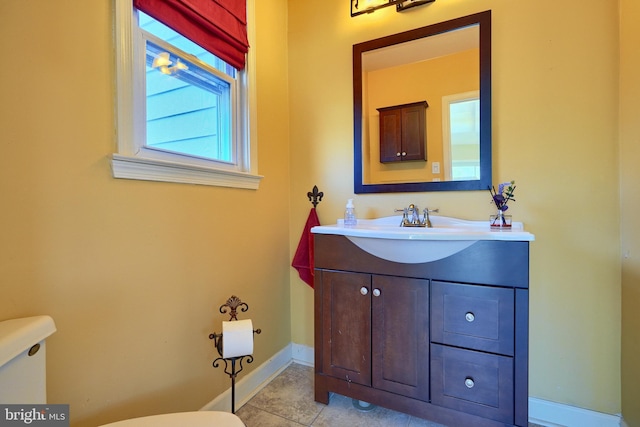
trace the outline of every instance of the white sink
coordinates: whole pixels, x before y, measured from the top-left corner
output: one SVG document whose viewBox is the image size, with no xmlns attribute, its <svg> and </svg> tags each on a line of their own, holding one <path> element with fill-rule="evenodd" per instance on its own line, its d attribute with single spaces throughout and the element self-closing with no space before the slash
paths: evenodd
<svg viewBox="0 0 640 427">
<path fill-rule="evenodd" d="M 492 230 L 488 221 L 470 221 L 447 217 L 430 215 L 433 228 L 417 227 L 400 227 L 402 216 L 385 217 L 376 219 L 359 219 L 356 227 L 344 227 L 342 220 L 338 220 L 337 225 L 317 226 L 311 229 L 312 233 L 341 235 L 345 236 L 360 248 L 373 255 L 386 260 L 401 263 L 417 263 L 430 262 L 450 256 L 470 246 L 474 243 L 481 240 L 524 241 L 534 241 L 534 235 L 524 230 L 522 223 L 513 223 L 511 229 L 506 231 Z"/>
</svg>

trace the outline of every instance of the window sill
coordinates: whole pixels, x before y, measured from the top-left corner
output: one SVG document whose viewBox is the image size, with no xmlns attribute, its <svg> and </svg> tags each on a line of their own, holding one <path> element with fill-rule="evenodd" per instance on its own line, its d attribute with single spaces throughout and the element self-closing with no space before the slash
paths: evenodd
<svg viewBox="0 0 640 427">
<path fill-rule="evenodd" d="M 112 163 L 113 177 L 118 178 L 193 184 L 248 189 L 258 189 L 260 181 L 263 176 L 240 172 L 215 169 L 201 166 L 197 166 L 181 163 L 113 154 Z"/>
</svg>

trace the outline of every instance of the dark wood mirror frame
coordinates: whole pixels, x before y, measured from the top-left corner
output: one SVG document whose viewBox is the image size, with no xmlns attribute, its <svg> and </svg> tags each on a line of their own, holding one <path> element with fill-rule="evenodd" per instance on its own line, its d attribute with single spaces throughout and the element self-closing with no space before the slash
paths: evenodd
<svg viewBox="0 0 640 427">
<path fill-rule="evenodd" d="M 354 111 L 354 190 L 355 194 L 371 193 L 412 192 L 437 191 L 454 191 L 487 190 L 492 181 L 492 151 L 491 146 L 492 140 L 491 97 L 491 10 L 478 13 L 357 44 L 353 46 L 353 89 Z M 362 54 L 369 51 L 443 33 L 472 25 L 479 25 L 480 71 L 480 180 L 399 183 L 385 184 L 363 184 L 363 151 L 362 111 L 363 107 L 362 78 Z"/>
</svg>

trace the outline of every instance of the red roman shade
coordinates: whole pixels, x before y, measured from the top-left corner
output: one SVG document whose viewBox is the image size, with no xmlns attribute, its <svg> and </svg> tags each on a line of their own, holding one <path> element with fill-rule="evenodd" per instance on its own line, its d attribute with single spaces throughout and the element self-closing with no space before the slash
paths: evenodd
<svg viewBox="0 0 640 427">
<path fill-rule="evenodd" d="M 245 55 L 248 51 L 248 46 L 246 16 L 246 0 L 133 0 L 133 6 L 166 25 L 238 69 L 243 69 L 245 65 Z"/>
</svg>

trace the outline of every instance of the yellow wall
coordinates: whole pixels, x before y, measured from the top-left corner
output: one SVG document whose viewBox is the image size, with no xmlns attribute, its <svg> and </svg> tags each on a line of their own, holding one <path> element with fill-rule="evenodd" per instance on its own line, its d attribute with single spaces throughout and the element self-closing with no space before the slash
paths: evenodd
<svg viewBox="0 0 640 427">
<path fill-rule="evenodd" d="M 246 367 L 248 373 L 291 342 L 289 310 L 289 184 L 286 29 L 286 0 L 256 0 L 256 63 L 252 64 L 257 73 L 257 118 L 257 134 L 259 141 L 259 173 L 265 176 L 258 191 L 113 179 L 109 159 L 115 148 L 113 2 L 109 0 L 1 0 L 0 5 L 0 50 L 5 53 L 5 64 L 0 69 L 0 287 L 0 319 L 49 313 L 59 329 L 48 341 L 48 396 L 51 403 L 70 403 L 73 427 L 91 426 L 128 417 L 173 411 L 197 410 L 231 385 L 228 376 L 210 364 L 217 355 L 207 335 L 220 329 L 224 317 L 217 309 L 234 293 L 250 305 L 248 314 L 264 332 L 256 338 L 255 363 Z"/>
<path fill-rule="evenodd" d="M 634 0 L 621 0 L 621 8 L 620 57 L 621 61 L 620 96 L 620 157 L 622 238 L 621 242 L 622 262 L 622 412 L 629 426 L 634 427 L 640 426 L 640 366 L 639 362 L 640 346 L 640 273 L 640 227 L 638 227 L 638 213 L 640 209 L 640 170 L 637 166 L 640 162 L 640 123 L 637 119 L 640 115 L 640 82 L 637 77 L 640 73 L 640 29 L 637 24 L 640 14 L 640 4 Z"/>
<path fill-rule="evenodd" d="M 350 19 L 345 0 L 257 0 L 256 15 L 257 132 L 262 185 L 255 191 L 112 179 L 108 158 L 115 148 L 112 1 L 1 0 L 0 5 L 0 46 L 6 54 L 0 77 L 3 99 L 0 105 L 0 319 L 46 313 L 54 316 L 59 330 L 48 342 L 49 395 L 51 403 L 71 403 L 73 427 L 90 426 L 125 417 L 199 408 L 230 385 L 227 375 L 209 365 L 215 354 L 207 335 L 219 328 L 218 306 L 234 293 L 249 302 L 251 318 L 264 330 L 256 345 L 256 366 L 292 341 L 313 346 L 313 292 L 289 265 L 310 206 L 305 194 L 316 184 L 326 194 L 318 207 L 321 222 L 332 223 L 342 215 L 346 199 L 353 196 L 351 45 L 362 41 L 488 9 L 493 9 L 493 89 L 494 181 L 517 180 L 517 200 L 510 212 L 537 236 L 531 248 L 531 395 L 609 413 L 624 412 L 630 426 L 640 425 L 637 331 L 640 326 L 636 218 L 638 209 L 637 126 L 638 72 L 636 19 L 623 20 L 621 99 L 618 104 L 618 2 L 473 0 L 440 1 L 398 14 L 391 8 Z M 409 203 L 441 208 L 441 214 L 473 219 L 486 219 L 492 209 L 484 192 L 356 195 L 357 214 L 364 217 L 384 216 Z M 621 327 L 619 161 L 622 181 L 622 233 L 624 301 Z M 634 0 L 621 0 L 623 12 L 639 15 Z M 618 154 L 618 105 L 622 145 Z"/>
<path fill-rule="evenodd" d="M 617 133 L 618 27 L 618 3 L 589 0 L 518 2 L 510 0 L 444 0 L 396 14 L 393 6 L 351 19 L 345 0 L 289 0 L 289 60 L 291 148 L 292 194 L 291 245 L 295 245 L 309 205 L 304 194 L 315 184 L 326 194 L 318 209 L 321 222 L 332 223 L 342 215 L 346 199 L 353 197 L 353 177 L 351 47 L 356 43 L 488 9 L 492 9 L 493 35 L 493 136 L 494 182 L 517 181 L 516 202 L 509 212 L 537 236 L 531 247 L 530 392 L 532 396 L 609 413 L 621 412 L 620 384 L 621 334 L 620 236 Z M 441 214 L 471 219 L 487 219 L 492 210 L 488 192 L 433 193 L 358 195 L 354 200 L 359 216 L 366 217 L 393 215 L 393 209 L 413 204 L 440 209 Z M 312 291 L 292 274 L 292 332 L 294 342 L 313 345 Z M 509 275 L 509 262 L 505 259 L 505 275 Z"/>
</svg>

